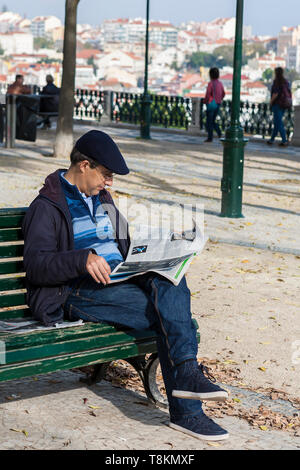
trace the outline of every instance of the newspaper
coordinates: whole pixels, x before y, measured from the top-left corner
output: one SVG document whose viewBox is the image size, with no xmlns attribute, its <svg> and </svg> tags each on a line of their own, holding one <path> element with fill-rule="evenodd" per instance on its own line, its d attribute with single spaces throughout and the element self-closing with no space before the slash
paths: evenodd
<svg viewBox="0 0 300 470">
<path fill-rule="evenodd" d="M 51 330 L 61 328 L 65 328 L 83 325 L 83 320 L 80 320 L 72 322 L 65 322 L 57 323 L 53 326 L 45 326 L 40 322 L 36 320 L 30 320 L 17 319 L 13 320 L 0 320 L 0 333 L 28 333 L 34 331 L 38 331 Z"/>
<path fill-rule="evenodd" d="M 171 233 L 163 239 L 144 239 L 140 237 L 133 237 L 131 242 L 126 260 L 118 265 L 112 272 L 110 276 L 112 283 L 124 281 L 134 276 L 141 275 L 151 271 L 161 275 L 171 281 L 174 285 L 178 285 L 184 275 L 187 271 L 194 257 L 202 251 L 207 239 L 205 239 L 203 234 L 194 221 L 194 226 L 192 230 L 179 233 Z"/>
</svg>

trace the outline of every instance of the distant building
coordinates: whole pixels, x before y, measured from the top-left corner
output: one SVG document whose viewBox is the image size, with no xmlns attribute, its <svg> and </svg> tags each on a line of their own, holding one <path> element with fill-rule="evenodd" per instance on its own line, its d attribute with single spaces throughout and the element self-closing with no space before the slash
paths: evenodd
<svg viewBox="0 0 300 470">
<path fill-rule="evenodd" d="M 279 67 L 285 68 L 286 66 L 286 60 L 282 57 L 276 55 L 275 52 L 271 51 L 269 53 L 261 57 L 260 58 L 258 53 L 257 53 L 255 58 L 249 60 L 248 63 L 249 67 L 259 70 L 262 72 L 269 68 L 272 69 Z"/>
<path fill-rule="evenodd" d="M 167 21 L 150 21 L 149 26 L 149 40 L 154 43 L 166 48 L 171 47 L 177 47 L 177 43 L 178 31 L 174 26 Z"/>
<path fill-rule="evenodd" d="M 20 32 L 0 33 L 0 44 L 6 55 L 15 54 L 20 54 L 24 53 L 33 54 L 33 36 L 31 33 L 27 33 L 19 31 Z"/>
<path fill-rule="evenodd" d="M 19 14 L 7 11 L 8 12 L 4 12 L 0 13 L 0 33 L 6 33 L 15 31 L 20 28 L 19 27 L 20 23 L 22 22 L 22 18 Z"/>
<path fill-rule="evenodd" d="M 36 16 L 31 22 L 30 29 L 33 36 L 36 37 L 44 37 L 54 29 L 62 26 L 60 19 L 54 16 Z"/>
<path fill-rule="evenodd" d="M 287 52 L 286 57 L 287 57 L 286 64 L 287 68 L 297 70 L 295 71 L 300 72 L 300 42 L 298 42 L 298 44 L 294 46 L 290 46 L 287 48 Z"/>
<path fill-rule="evenodd" d="M 287 27 L 283 26 L 278 36 L 277 51 L 278 56 L 286 55 L 287 51 L 287 48 L 291 46 L 296 46 L 297 43 L 300 38 L 300 26 L 296 27 Z"/>
</svg>

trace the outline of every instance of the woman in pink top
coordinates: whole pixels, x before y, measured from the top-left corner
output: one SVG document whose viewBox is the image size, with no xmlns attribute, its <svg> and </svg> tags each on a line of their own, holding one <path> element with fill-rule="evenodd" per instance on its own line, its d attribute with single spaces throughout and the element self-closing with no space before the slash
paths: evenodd
<svg viewBox="0 0 300 470">
<path fill-rule="evenodd" d="M 219 126 L 216 122 L 216 118 L 218 114 L 221 103 L 225 95 L 223 84 L 219 80 L 219 69 L 215 67 L 211 68 L 209 72 L 211 81 L 209 83 L 207 87 L 206 95 L 204 101 L 206 105 L 207 111 L 207 121 L 206 126 L 208 134 L 208 138 L 204 142 L 212 142 L 213 138 L 213 130 L 216 131 L 219 138 L 221 137 L 221 131 Z"/>
</svg>

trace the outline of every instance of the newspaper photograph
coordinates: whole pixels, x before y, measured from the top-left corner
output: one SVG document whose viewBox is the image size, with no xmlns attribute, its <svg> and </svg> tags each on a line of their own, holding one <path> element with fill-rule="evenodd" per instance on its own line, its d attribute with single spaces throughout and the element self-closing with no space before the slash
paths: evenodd
<svg viewBox="0 0 300 470">
<path fill-rule="evenodd" d="M 132 239 L 126 260 L 118 265 L 113 271 L 110 276 L 112 282 L 120 282 L 128 279 L 131 277 L 143 274 L 147 272 L 154 272 L 163 276 L 171 281 L 174 285 L 178 285 L 196 255 L 200 254 L 206 242 L 202 233 L 194 221 L 194 229 L 180 233 L 170 233 L 168 237 L 157 239 L 143 239 L 139 237 Z"/>
</svg>

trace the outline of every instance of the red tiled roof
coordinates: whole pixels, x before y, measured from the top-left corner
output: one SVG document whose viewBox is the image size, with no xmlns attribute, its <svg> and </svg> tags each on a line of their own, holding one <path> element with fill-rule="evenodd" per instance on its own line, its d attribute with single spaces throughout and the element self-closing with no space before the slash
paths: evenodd
<svg viewBox="0 0 300 470">
<path fill-rule="evenodd" d="M 76 57 L 77 58 L 88 59 L 95 56 L 96 55 L 101 54 L 101 51 L 100 51 L 96 49 L 84 49 L 79 52 L 77 52 Z"/>
<path fill-rule="evenodd" d="M 267 89 L 267 87 L 261 82 L 257 81 L 255 82 L 250 82 L 246 84 L 246 87 L 249 88 L 262 88 Z"/>
</svg>

